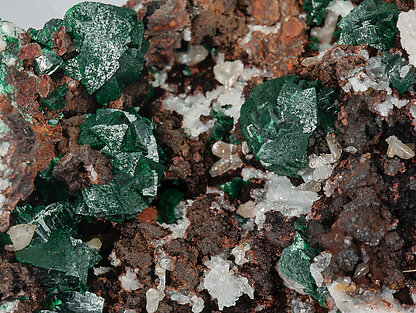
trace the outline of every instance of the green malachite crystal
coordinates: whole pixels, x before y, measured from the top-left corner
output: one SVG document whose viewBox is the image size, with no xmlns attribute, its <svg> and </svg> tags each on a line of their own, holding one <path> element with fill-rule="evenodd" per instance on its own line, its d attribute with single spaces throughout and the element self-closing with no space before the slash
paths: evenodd
<svg viewBox="0 0 416 313">
<path fill-rule="evenodd" d="M 338 26 L 340 30 L 338 44 L 358 45 L 365 44 L 380 50 L 389 50 L 395 46 L 395 37 L 398 31 L 396 25 L 399 13 L 399 11 L 395 3 L 386 3 L 379 0 L 365 0 L 351 11 L 347 16 L 338 23 Z"/>
<path fill-rule="evenodd" d="M 400 94 L 402 94 L 407 91 L 409 87 L 413 84 L 415 76 L 414 67 L 398 54 L 392 55 L 386 52 L 383 52 L 382 57 L 382 61 L 386 66 L 385 70 L 390 82 L 391 87 L 395 88 Z"/>
<path fill-rule="evenodd" d="M 175 208 L 180 202 L 183 199 L 184 195 L 182 192 L 175 188 L 166 188 L 162 193 L 159 198 L 158 203 L 158 221 L 161 223 L 173 224 L 179 219 L 175 214 Z"/>
<path fill-rule="evenodd" d="M 218 140 L 223 140 L 225 135 L 229 133 L 232 129 L 234 124 L 234 121 L 232 117 L 228 116 L 221 112 L 218 112 L 214 110 L 211 110 L 210 117 L 216 119 L 216 121 L 210 135 L 213 139 Z"/>
<path fill-rule="evenodd" d="M 310 82 L 301 80 L 295 75 L 290 75 L 268 81 L 254 88 L 246 102 L 242 106 L 240 114 L 241 129 L 249 147 L 255 154 L 265 168 L 271 170 L 280 175 L 296 176 L 299 170 L 306 167 L 308 160 L 306 154 L 308 139 L 317 126 L 332 132 L 337 115 L 336 94 L 332 89 L 325 89 L 320 86 L 319 82 L 315 81 Z"/>
<path fill-rule="evenodd" d="M 45 98 L 41 99 L 41 101 L 42 105 L 51 111 L 55 111 L 60 109 L 64 107 L 66 104 L 65 99 L 65 95 L 68 89 L 67 84 L 65 84 L 55 88 L 55 89 L 52 93 Z"/>
<path fill-rule="evenodd" d="M 239 196 L 241 192 L 242 188 L 248 184 L 249 183 L 245 181 L 240 177 L 235 177 L 230 181 L 223 184 L 217 186 L 218 189 L 222 190 L 228 194 L 229 194 L 232 200 L 237 199 Z"/>
<path fill-rule="evenodd" d="M 95 93 L 98 103 L 107 103 L 120 97 L 122 88 L 133 82 L 139 77 L 144 60 L 143 56 L 149 46 L 143 41 L 144 27 L 142 23 L 137 21 L 137 15 L 133 10 L 95 2 L 83 2 L 73 7 L 66 13 L 63 22 L 79 54 L 74 61 L 67 62 L 64 68 L 65 73 L 75 79 L 81 80 L 90 94 Z"/>
<path fill-rule="evenodd" d="M 109 218 L 114 221 L 121 221 L 135 215 L 147 207 L 152 199 L 157 195 L 157 191 L 164 168 L 159 162 L 159 156 L 157 144 L 152 132 L 153 124 L 147 119 L 143 118 L 133 111 L 129 112 L 109 109 L 105 110 L 98 110 L 96 114 L 90 116 L 80 128 L 79 144 L 83 145 L 88 144 L 94 149 L 98 149 L 109 158 L 113 168 L 114 179 L 111 183 L 103 185 L 93 185 L 82 190 L 82 202 L 77 209 L 78 214 L 95 217 Z"/>
<path fill-rule="evenodd" d="M 305 233 L 306 228 L 305 217 L 301 217 L 295 224 L 296 230 L 295 236 L 292 245 L 284 249 L 279 260 L 279 267 L 281 272 L 290 279 L 298 283 L 304 287 L 304 292 L 319 301 L 320 305 L 325 306 L 327 291 L 326 287 L 318 287 L 310 272 L 310 266 L 315 256 L 319 254 L 319 251 L 308 245 Z"/>
<path fill-rule="evenodd" d="M 43 28 L 39 30 L 32 29 L 32 28 L 28 30 L 28 34 L 30 35 L 33 40 L 42 46 L 47 48 L 52 49 L 54 44 L 53 34 L 57 32 L 59 28 L 62 24 L 62 19 L 52 19 L 45 23 L 45 24 Z"/>
<path fill-rule="evenodd" d="M 30 264 L 45 269 L 60 272 L 66 275 L 74 278 L 79 281 L 80 284 L 86 286 L 87 281 L 88 269 L 94 265 L 101 259 L 97 252 L 96 252 L 80 240 L 72 238 L 69 234 L 63 231 L 53 231 L 50 235 L 47 242 L 29 246 L 21 250 L 15 252 L 16 259 L 21 262 Z"/>
<path fill-rule="evenodd" d="M 308 25 L 321 25 L 326 14 L 325 10 L 331 1 L 332 0 L 304 0 L 303 3 L 303 9 L 305 10 L 306 14 L 306 21 Z"/>
</svg>

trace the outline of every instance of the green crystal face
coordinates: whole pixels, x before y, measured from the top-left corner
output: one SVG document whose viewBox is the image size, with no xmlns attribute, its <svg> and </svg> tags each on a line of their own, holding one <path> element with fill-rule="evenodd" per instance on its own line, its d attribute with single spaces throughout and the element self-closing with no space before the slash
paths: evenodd
<svg viewBox="0 0 416 313">
<path fill-rule="evenodd" d="M 63 60 L 50 49 L 45 48 L 41 50 L 43 51 L 41 52 L 44 54 L 35 59 L 35 73 L 38 74 L 51 74 L 57 70 L 63 63 Z"/>
<path fill-rule="evenodd" d="M 409 87 L 413 84 L 414 80 L 414 67 L 398 54 L 392 55 L 386 52 L 383 52 L 382 57 L 382 62 L 387 65 L 385 71 L 389 79 L 391 87 L 395 88 L 400 94 L 402 94 L 407 91 Z"/>
<path fill-rule="evenodd" d="M 166 188 L 162 193 L 159 198 L 158 203 L 158 222 L 163 223 L 172 224 L 177 222 L 178 218 L 175 214 L 175 208 L 180 202 L 183 199 L 184 195 L 182 192 L 175 188 Z"/>
<path fill-rule="evenodd" d="M 90 116 L 80 128 L 79 144 L 83 145 L 87 144 L 96 149 L 100 149 L 102 153 L 108 157 L 113 167 L 114 181 L 105 185 L 95 185 L 83 189 L 82 194 L 83 204 L 78 207 L 77 213 L 88 216 L 103 217 L 116 221 L 120 221 L 135 215 L 147 207 L 152 198 L 156 196 L 158 187 L 164 168 L 159 162 L 158 148 L 152 132 L 153 127 L 152 123 L 134 112 L 130 113 L 117 110 L 108 109 L 106 110 L 98 110 L 96 114 Z"/>
<path fill-rule="evenodd" d="M 315 256 L 320 252 L 308 245 L 305 234 L 306 226 L 305 221 L 305 217 L 301 217 L 295 224 L 297 231 L 295 234 L 294 241 L 291 246 L 288 247 L 283 250 L 279 263 L 280 271 L 288 278 L 295 281 L 304 287 L 304 292 L 319 301 L 320 305 L 325 306 L 327 291 L 326 287 L 317 287 L 315 281 L 310 272 L 310 266 Z"/>
<path fill-rule="evenodd" d="M 379 0 L 365 0 L 360 5 L 355 8 L 343 19 L 338 24 L 340 31 L 338 43 L 341 44 L 356 45 L 365 44 L 380 50 L 389 50 L 395 46 L 394 39 L 397 33 L 397 29 L 396 25 L 399 13 L 399 12 L 395 3 L 386 3 Z"/>
<path fill-rule="evenodd" d="M 293 75 L 290 75 L 268 81 L 254 88 L 246 102 L 242 105 L 240 117 L 241 127 L 250 149 L 267 169 L 271 170 L 280 175 L 296 176 L 298 171 L 307 166 L 307 159 L 306 152 L 308 144 L 308 139 L 318 124 L 325 130 L 332 130 L 336 118 L 337 108 L 335 101 L 336 93 L 331 89 L 323 89 L 318 82 L 310 82 L 304 81 Z"/>
<path fill-rule="evenodd" d="M 232 129 L 234 124 L 233 118 L 224 114 L 225 113 L 214 111 L 216 110 L 211 110 L 210 117 L 216 119 L 216 121 L 210 135 L 213 139 L 218 140 L 223 140 L 224 136 L 229 133 Z"/>
<path fill-rule="evenodd" d="M 74 209 L 74 205 L 68 202 L 57 202 L 46 206 L 32 207 L 28 205 L 22 207 L 18 207 L 12 212 L 16 217 L 16 224 L 33 224 L 37 226 L 34 236 L 31 242 L 33 244 L 43 243 L 47 242 L 52 232 L 60 230 L 64 231 L 72 236 L 76 236 L 76 224 L 80 221 L 80 217 L 76 216 Z"/>
<path fill-rule="evenodd" d="M 240 177 L 235 177 L 230 181 L 223 184 L 217 186 L 218 189 L 222 190 L 231 196 L 231 200 L 238 198 L 241 192 L 242 188 L 248 184 L 249 183 L 245 181 Z"/>
<path fill-rule="evenodd" d="M 102 313 L 104 305 L 104 299 L 90 292 L 81 293 L 76 291 L 70 291 L 64 292 L 54 293 L 48 297 L 52 299 L 48 299 L 49 306 L 52 310 L 45 310 L 40 312 L 52 312 L 83 313 Z"/>
<path fill-rule="evenodd" d="M 41 100 L 42 105 L 51 111 L 59 110 L 59 109 L 63 108 L 66 104 L 65 99 L 65 95 L 68 89 L 66 84 L 65 84 L 55 88 L 55 89 L 52 93 L 45 98 Z"/>
<path fill-rule="evenodd" d="M 98 103 L 106 103 L 119 97 L 124 86 L 133 82 L 139 77 L 144 60 L 143 56 L 147 49 L 147 44 L 143 42 L 144 25 L 138 22 L 136 14 L 133 10 L 95 2 L 83 2 L 71 8 L 64 17 L 63 24 L 72 38 L 79 54 L 74 61 L 67 62 L 64 69 L 65 73 L 75 79 L 81 80 L 90 94 L 95 93 Z"/>
<path fill-rule="evenodd" d="M 41 46 L 46 47 L 50 49 L 53 49 L 54 42 L 53 38 L 53 34 L 58 31 L 59 28 L 62 24 L 62 19 L 52 19 L 45 23 L 45 24 L 43 28 L 39 30 L 31 29 L 28 30 L 28 34 L 31 36 L 33 40 L 41 45 Z"/>
<path fill-rule="evenodd" d="M 21 262 L 31 264 L 38 267 L 63 273 L 78 280 L 80 284 L 86 286 L 87 280 L 88 269 L 94 265 L 100 260 L 100 255 L 80 240 L 71 238 L 65 231 L 53 231 L 49 237 L 48 242 L 29 246 L 19 251 L 15 252 L 16 259 Z"/>
<path fill-rule="evenodd" d="M 321 25 L 325 16 L 325 10 L 331 1 L 332 0 L 304 0 L 303 3 L 303 9 L 305 10 L 306 14 L 306 21 L 308 25 Z"/>
</svg>

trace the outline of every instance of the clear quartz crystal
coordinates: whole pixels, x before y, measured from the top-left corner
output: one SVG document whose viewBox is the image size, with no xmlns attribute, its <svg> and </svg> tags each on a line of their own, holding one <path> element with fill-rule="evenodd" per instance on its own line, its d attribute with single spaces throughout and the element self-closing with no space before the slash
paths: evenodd
<svg viewBox="0 0 416 313">
<path fill-rule="evenodd" d="M 19 224 L 14 226 L 13 226 L 8 230 L 7 234 L 9 235 L 13 245 L 7 245 L 6 244 L 5 249 L 11 251 L 16 251 L 21 250 L 30 244 L 30 242 L 33 237 L 35 231 L 37 227 L 36 225 L 28 224 Z"/>
</svg>

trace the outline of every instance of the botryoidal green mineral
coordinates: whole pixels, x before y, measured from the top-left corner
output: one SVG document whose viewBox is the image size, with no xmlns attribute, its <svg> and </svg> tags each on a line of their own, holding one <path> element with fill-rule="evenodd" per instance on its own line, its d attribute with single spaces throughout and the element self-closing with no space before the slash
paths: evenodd
<svg viewBox="0 0 416 313">
<path fill-rule="evenodd" d="M 310 270 L 310 266 L 315 256 L 319 254 L 319 251 L 309 245 L 306 239 L 305 233 L 306 229 L 305 217 L 300 217 L 295 224 L 296 231 L 292 245 L 284 249 L 279 260 L 279 268 L 282 274 L 288 278 L 298 283 L 304 287 L 304 292 L 318 301 L 321 306 L 325 306 L 326 298 L 328 291 L 326 287 L 317 287 L 315 280 L 312 276 Z"/>
<path fill-rule="evenodd" d="M 366 0 L 356 7 L 344 18 L 337 24 L 340 30 L 338 43 L 341 44 L 356 45 L 365 44 L 374 48 L 385 51 L 395 47 L 395 37 L 398 31 L 396 25 L 399 13 L 399 12 L 395 3 L 386 3 L 379 0 Z"/>
<path fill-rule="evenodd" d="M 98 110 L 96 114 L 90 115 L 80 127 L 79 145 L 89 145 L 108 157 L 113 168 L 114 179 L 111 183 L 103 185 L 93 185 L 82 190 L 82 201 L 76 212 L 86 216 L 107 218 L 113 221 L 121 221 L 134 216 L 147 207 L 152 199 L 157 195 L 157 191 L 164 169 L 160 163 L 158 149 L 153 133 L 153 125 L 151 121 L 142 117 L 133 111 L 129 112 L 111 109 Z"/>
<path fill-rule="evenodd" d="M 308 139 L 317 126 L 332 132 L 338 109 L 334 90 L 322 88 L 319 82 L 300 80 L 296 75 L 289 75 L 268 81 L 254 88 L 246 102 L 242 106 L 240 114 L 241 129 L 250 149 L 266 169 L 271 170 L 279 175 L 296 176 L 299 170 L 307 167 L 308 161 L 306 153 L 308 145 Z"/>
</svg>

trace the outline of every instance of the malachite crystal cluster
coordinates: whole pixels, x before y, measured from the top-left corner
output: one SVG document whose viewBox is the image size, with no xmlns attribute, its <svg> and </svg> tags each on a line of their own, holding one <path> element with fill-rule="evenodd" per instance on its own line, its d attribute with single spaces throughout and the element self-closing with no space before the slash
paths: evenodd
<svg viewBox="0 0 416 313">
<path fill-rule="evenodd" d="M 304 0 L 303 3 L 303 9 L 305 10 L 306 14 L 306 21 L 308 25 L 321 25 L 326 15 L 326 8 L 332 0 Z"/>
<path fill-rule="evenodd" d="M 82 201 L 78 208 L 76 213 L 87 216 L 107 218 L 114 221 L 121 221 L 134 216 L 147 207 L 152 198 L 156 196 L 160 180 L 163 174 L 164 168 L 159 162 L 159 152 L 153 133 L 153 123 L 149 120 L 138 115 L 134 110 L 128 112 L 110 109 L 98 110 L 96 114 L 90 115 L 80 128 L 79 145 L 89 145 L 108 157 L 112 165 L 114 178 L 111 183 L 103 185 L 93 185 L 82 190 Z"/>
<path fill-rule="evenodd" d="M 147 42 L 143 40 L 144 28 L 143 23 L 138 21 L 136 13 L 130 9 L 94 2 L 83 2 L 71 8 L 65 15 L 64 19 L 53 19 L 46 23 L 43 29 L 39 30 L 30 29 L 29 33 L 35 42 L 39 43 L 42 47 L 43 55 L 36 60 L 36 67 L 37 73 L 51 73 L 61 67 L 67 76 L 80 81 L 84 84 L 89 94 L 94 94 L 98 103 L 105 104 L 120 97 L 123 88 L 137 80 L 143 67 L 144 57 L 148 47 Z M 64 62 L 61 57 L 57 56 L 53 49 L 53 36 L 62 25 L 70 36 L 78 54 L 74 57 Z"/>
<path fill-rule="evenodd" d="M 296 75 L 289 75 L 268 81 L 254 88 L 246 102 L 242 106 L 240 116 L 241 128 L 250 149 L 266 169 L 271 170 L 279 175 L 296 176 L 299 170 L 308 166 L 308 159 L 306 155 L 308 140 L 314 130 L 319 126 L 325 130 L 332 131 L 337 114 L 336 94 L 334 90 L 322 88 L 319 82 L 300 80 Z"/>
<path fill-rule="evenodd" d="M 305 217 L 300 217 L 295 223 L 296 232 L 292 245 L 284 249 L 279 260 L 279 268 L 282 274 L 288 278 L 300 284 L 304 288 L 304 292 L 318 301 L 321 306 L 325 306 L 326 298 L 328 291 L 326 287 L 318 287 L 310 271 L 310 266 L 313 261 L 314 257 L 318 255 L 319 251 L 309 245 L 306 239 L 306 224 Z"/>
<path fill-rule="evenodd" d="M 395 47 L 395 37 L 398 31 L 396 25 L 399 13 L 399 11 L 395 3 L 386 3 L 380 0 L 366 0 L 356 7 L 344 18 L 337 24 L 340 30 L 339 35 L 338 44 L 358 45 L 365 44 L 374 48 L 385 51 Z"/>
</svg>

